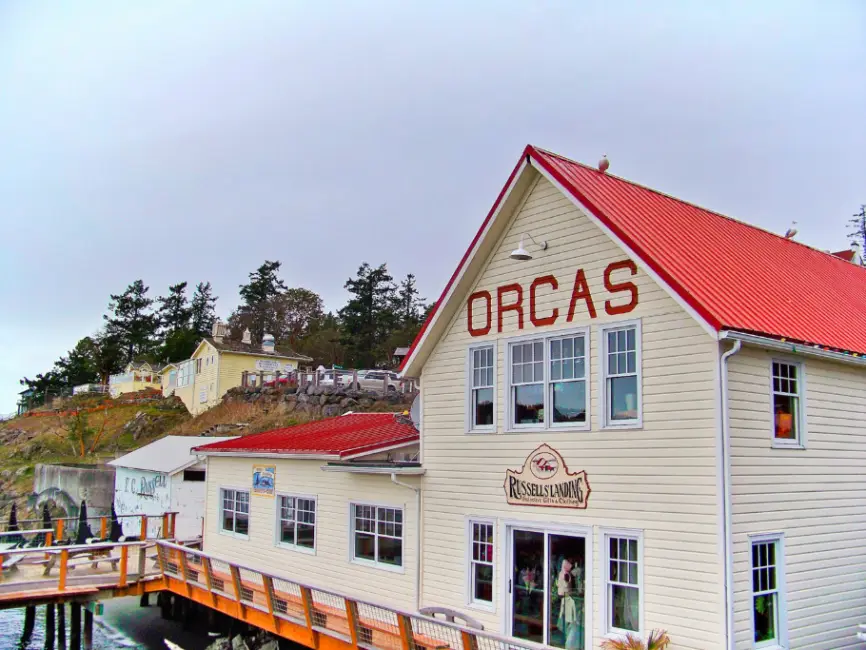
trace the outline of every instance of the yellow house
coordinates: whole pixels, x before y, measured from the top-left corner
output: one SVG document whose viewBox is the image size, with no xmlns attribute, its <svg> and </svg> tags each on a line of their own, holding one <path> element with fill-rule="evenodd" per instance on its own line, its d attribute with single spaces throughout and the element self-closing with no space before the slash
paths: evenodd
<svg viewBox="0 0 866 650">
<path fill-rule="evenodd" d="M 266 334 L 261 345 L 252 344 L 249 331 L 245 331 L 242 341 L 227 340 L 228 331 L 224 323 L 217 322 L 214 326 L 213 336 L 203 339 L 189 360 L 177 363 L 176 386 L 163 394 L 176 394 L 183 402 L 191 414 L 196 415 L 216 405 L 228 390 L 241 385 L 242 375 L 245 371 L 288 374 L 297 370 L 300 363 L 312 363 L 312 358 L 295 352 L 288 348 L 275 346 L 273 336 Z"/>
<path fill-rule="evenodd" d="M 160 373 L 163 368 L 161 364 L 151 363 L 143 361 L 133 361 L 126 366 L 123 372 L 109 377 L 109 392 L 112 397 L 117 397 L 123 394 L 135 392 L 147 389 L 161 390 L 161 384 Z"/>
</svg>

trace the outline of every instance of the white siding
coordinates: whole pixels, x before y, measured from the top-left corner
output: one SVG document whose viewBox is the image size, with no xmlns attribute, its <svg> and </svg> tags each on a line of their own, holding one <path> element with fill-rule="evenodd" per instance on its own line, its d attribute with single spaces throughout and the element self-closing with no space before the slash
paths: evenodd
<svg viewBox="0 0 866 650">
<path fill-rule="evenodd" d="M 412 490 L 394 485 L 387 474 L 377 476 L 322 472 L 324 461 L 253 458 L 225 458 L 209 457 L 208 462 L 204 550 L 222 558 L 321 588 L 334 590 L 366 600 L 406 608 L 414 607 L 415 551 L 417 518 L 415 511 L 416 496 Z M 251 494 L 249 539 L 240 539 L 220 533 L 220 487 L 251 490 L 253 465 L 276 465 L 276 491 L 317 497 L 316 550 L 315 555 L 276 546 L 276 499 Z M 404 508 L 403 572 L 396 572 L 350 562 L 350 504 L 353 500 Z M 402 477 L 408 483 L 416 483 L 417 479 Z"/>
<path fill-rule="evenodd" d="M 497 519 L 500 534 L 507 519 L 593 527 L 593 612 L 589 623 L 595 648 L 600 644 L 603 621 L 601 526 L 644 530 L 645 630 L 665 628 L 678 648 L 719 649 L 723 627 L 722 574 L 719 541 L 719 498 L 717 494 L 717 343 L 661 288 L 642 272 L 631 278 L 639 288 L 639 306 L 628 315 L 606 316 L 603 271 L 609 263 L 627 259 L 625 253 L 546 180 L 537 181 L 472 290 L 491 290 L 495 307 L 497 286 L 518 281 L 524 287 L 525 327 L 519 332 L 513 312 L 505 316 L 503 334 L 496 334 L 496 312 L 489 335 L 475 338 L 468 335 L 465 305 L 459 310 L 423 368 L 423 459 L 425 468 L 423 605 L 466 609 L 466 516 L 474 515 Z M 591 325 L 589 346 L 591 431 L 504 433 L 506 344 L 497 345 L 497 434 L 469 435 L 465 434 L 465 366 L 468 345 L 503 337 Z M 599 323 L 641 319 L 643 351 L 643 429 L 617 431 L 601 430 L 599 391 Z M 528 453 L 544 442 L 561 452 L 571 471 L 586 470 L 592 489 L 588 509 L 581 511 L 507 505 L 503 489 L 506 468 L 520 469 Z M 539 291 L 538 312 L 545 315 L 559 307 L 559 322 L 549 327 L 534 328 L 528 319 L 529 286 L 534 277 L 555 274 L 560 288 Z M 580 302 L 573 323 L 565 323 L 575 272 L 584 268 L 599 317 L 591 320 Z M 503 544 L 497 539 L 496 612 L 471 611 L 489 630 L 504 631 Z M 508 259 L 523 232 L 550 243 L 547 251 L 529 248 L 536 258 L 525 263 Z"/>
<path fill-rule="evenodd" d="M 180 471 L 171 477 L 171 510 L 177 512 L 175 527 L 175 536 L 181 540 L 190 539 L 202 535 L 205 505 L 206 481 L 184 481 L 184 471 Z M 204 466 L 196 466 L 189 469 L 194 470 L 204 470 Z"/>
<path fill-rule="evenodd" d="M 856 626 L 866 622 L 866 372 L 849 366 L 801 358 L 805 372 L 807 449 L 771 449 L 770 362 L 778 357 L 767 351 L 745 348 L 729 360 L 732 464 L 732 511 L 735 590 L 735 635 L 738 648 L 751 648 L 751 627 L 749 534 L 783 532 L 785 539 L 789 641 L 791 648 L 817 650 L 864 647 L 855 640 Z"/>
<path fill-rule="evenodd" d="M 157 528 L 161 527 L 161 523 L 153 523 L 171 508 L 171 488 L 169 476 L 165 473 L 121 467 L 117 467 L 115 475 L 115 491 L 114 504 L 117 515 L 145 514 L 155 519 L 148 526 L 149 534 L 155 534 Z M 124 535 L 139 536 L 141 529 L 141 520 L 137 517 L 124 517 L 120 519 Z"/>
</svg>

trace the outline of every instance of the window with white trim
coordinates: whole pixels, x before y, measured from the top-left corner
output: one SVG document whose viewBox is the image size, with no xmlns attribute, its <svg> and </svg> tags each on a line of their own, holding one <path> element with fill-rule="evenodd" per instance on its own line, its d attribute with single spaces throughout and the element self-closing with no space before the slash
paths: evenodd
<svg viewBox="0 0 866 650">
<path fill-rule="evenodd" d="M 494 528 L 492 523 L 470 520 L 469 525 L 470 531 L 470 554 L 469 559 L 470 581 L 470 603 L 489 605 L 493 603 L 494 543 Z"/>
<path fill-rule="evenodd" d="M 637 324 L 622 326 L 604 327 L 601 332 L 602 340 L 602 364 L 604 401 L 604 426 L 635 425 L 641 423 L 640 366 L 640 332 Z"/>
<path fill-rule="evenodd" d="M 352 504 L 353 558 L 358 561 L 374 563 L 378 565 L 394 567 L 403 567 L 403 510 L 399 508 L 362 504 Z"/>
<path fill-rule="evenodd" d="M 606 570 L 605 574 L 606 592 L 606 616 L 605 627 L 607 632 L 619 633 L 628 632 L 641 632 L 640 611 L 641 592 L 640 575 L 640 546 L 638 537 L 618 534 L 606 535 Z"/>
<path fill-rule="evenodd" d="M 773 360 L 772 365 L 773 443 L 782 446 L 786 445 L 799 446 L 802 440 L 803 419 L 802 402 L 802 368 L 801 364 Z"/>
<path fill-rule="evenodd" d="M 278 527 L 278 544 L 303 549 L 311 550 L 315 548 L 316 502 L 315 498 L 286 495 L 278 495 L 277 505 Z"/>
<path fill-rule="evenodd" d="M 221 488 L 221 527 L 222 531 L 246 537 L 249 533 L 249 515 L 250 495 L 248 491 Z"/>
<path fill-rule="evenodd" d="M 511 429 L 534 428 L 589 428 L 587 387 L 588 367 L 588 342 L 586 330 L 532 340 L 512 342 L 509 346 L 509 424 Z"/>
<path fill-rule="evenodd" d="M 783 597 L 780 565 L 782 558 L 780 538 L 761 538 L 752 540 L 751 549 L 751 569 L 752 617 L 755 648 L 782 646 L 782 635 Z"/>
<path fill-rule="evenodd" d="M 494 360 L 495 350 L 493 344 L 469 348 L 469 380 L 470 384 L 469 397 L 469 431 L 494 431 L 495 387 L 495 365 Z"/>
</svg>

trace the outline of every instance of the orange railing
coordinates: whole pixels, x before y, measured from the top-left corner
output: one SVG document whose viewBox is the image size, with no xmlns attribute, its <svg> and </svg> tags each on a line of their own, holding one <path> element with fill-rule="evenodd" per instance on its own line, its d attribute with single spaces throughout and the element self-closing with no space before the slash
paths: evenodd
<svg viewBox="0 0 866 650">
<path fill-rule="evenodd" d="M 136 529 L 139 540 L 152 539 L 173 539 L 175 535 L 177 511 L 171 511 L 158 515 L 132 514 L 117 515 L 117 520 L 134 519 L 140 520 Z M 61 541 L 66 537 L 75 537 L 80 519 L 77 517 L 63 517 L 52 520 L 53 538 L 56 542 Z M 101 540 L 108 540 L 111 527 L 111 516 L 105 516 L 87 517 L 86 520 L 94 536 Z M 8 534 L 20 533 L 24 534 L 32 532 L 37 528 L 41 529 L 44 524 L 41 519 L 24 519 L 18 521 L 19 529 Z M 0 536 L 0 544 L 4 540 Z"/>
<path fill-rule="evenodd" d="M 356 599 L 345 594 L 318 588 L 215 557 L 203 552 L 166 541 L 158 541 L 157 546 L 161 571 L 168 589 L 236 618 L 312 648 L 363 648 L 370 650 L 543 650 L 546 646 L 519 639 L 502 636 L 423 615 Z"/>
</svg>

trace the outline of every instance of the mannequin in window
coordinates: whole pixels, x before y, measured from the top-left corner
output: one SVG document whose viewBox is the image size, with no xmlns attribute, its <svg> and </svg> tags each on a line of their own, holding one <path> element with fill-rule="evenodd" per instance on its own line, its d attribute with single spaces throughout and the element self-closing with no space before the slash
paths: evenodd
<svg viewBox="0 0 866 650">
<path fill-rule="evenodd" d="M 558 627 L 565 637 L 564 647 L 569 650 L 582 650 L 584 646 L 584 588 L 583 569 L 570 558 L 563 558 L 557 580 L 557 593 L 560 598 L 560 610 L 558 622 Z"/>
</svg>

